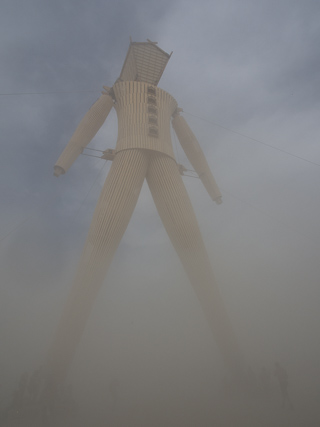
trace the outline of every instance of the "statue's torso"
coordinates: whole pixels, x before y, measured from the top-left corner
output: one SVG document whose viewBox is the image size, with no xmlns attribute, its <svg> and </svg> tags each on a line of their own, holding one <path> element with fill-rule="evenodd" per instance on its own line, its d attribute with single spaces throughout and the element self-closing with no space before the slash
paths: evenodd
<svg viewBox="0 0 320 427">
<path fill-rule="evenodd" d="M 124 81 L 116 83 L 113 87 L 115 98 L 115 108 L 117 112 L 118 120 L 118 136 L 116 148 L 117 152 L 122 150 L 136 148 L 147 149 L 160 152 L 174 158 L 173 150 L 171 140 L 170 123 L 171 117 L 177 107 L 177 102 L 170 94 L 159 88 L 144 82 L 130 81 Z"/>
</svg>

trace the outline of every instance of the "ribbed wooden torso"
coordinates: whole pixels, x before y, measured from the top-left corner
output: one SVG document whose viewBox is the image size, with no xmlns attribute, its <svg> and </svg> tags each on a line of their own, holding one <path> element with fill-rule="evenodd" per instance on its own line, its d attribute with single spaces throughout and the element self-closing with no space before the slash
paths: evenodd
<svg viewBox="0 0 320 427">
<path fill-rule="evenodd" d="M 170 119 L 177 107 L 177 102 L 170 94 L 159 88 L 144 82 L 128 81 L 116 83 L 113 87 L 116 101 L 114 106 L 117 112 L 118 120 L 118 137 L 116 147 L 116 152 L 134 148 L 147 149 L 160 152 L 174 158 L 170 130 Z"/>
</svg>

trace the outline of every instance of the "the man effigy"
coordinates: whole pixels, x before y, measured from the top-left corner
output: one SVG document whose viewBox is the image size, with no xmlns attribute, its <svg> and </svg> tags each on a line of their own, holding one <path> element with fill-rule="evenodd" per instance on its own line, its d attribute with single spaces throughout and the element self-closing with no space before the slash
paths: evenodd
<svg viewBox="0 0 320 427">
<path fill-rule="evenodd" d="M 176 162 L 171 142 L 170 121 L 190 162 L 213 200 L 221 204 L 221 195 L 202 151 L 193 133 L 180 113 L 176 100 L 168 93 L 158 87 L 158 83 L 170 56 L 153 42 L 142 43 L 131 42 L 120 76 L 111 88 L 106 87 L 101 96 L 84 117 L 54 167 L 55 177 L 65 173 L 102 126 L 111 109 L 115 108 L 118 119 L 118 139 L 114 150 L 105 150 L 103 158 L 113 161 L 97 204 L 75 278 L 50 351 L 47 368 L 49 382 L 62 383 L 67 373 L 90 312 L 114 255 L 135 208 L 144 179 L 146 179 L 162 222 L 192 284 L 225 362 L 232 371 L 236 372 L 241 364 L 241 358 L 236 340 L 217 286 L 193 209 Z"/>
</svg>

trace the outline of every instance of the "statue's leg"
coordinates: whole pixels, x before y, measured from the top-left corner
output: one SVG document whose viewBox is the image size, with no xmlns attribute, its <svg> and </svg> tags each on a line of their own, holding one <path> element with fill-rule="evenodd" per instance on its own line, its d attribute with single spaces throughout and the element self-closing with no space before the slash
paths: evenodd
<svg viewBox="0 0 320 427">
<path fill-rule="evenodd" d="M 59 384 L 63 382 L 82 334 L 93 303 L 102 284 L 115 252 L 126 229 L 134 209 L 146 174 L 149 158 L 149 152 L 141 150 L 126 150 L 116 154 L 112 164 L 95 210 L 85 245 L 82 254 L 74 282 L 62 314 L 49 356 L 47 364 L 47 374 L 48 382 Z"/>
<path fill-rule="evenodd" d="M 199 300 L 207 320 L 212 330 L 225 362 L 234 371 L 238 371 L 242 363 L 236 339 L 224 306 L 218 287 L 216 283 L 207 253 L 191 203 L 176 164 L 174 160 L 164 155 L 152 155 L 146 178 L 159 214 L 171 241 L 177 252 Z"/>
</svg>

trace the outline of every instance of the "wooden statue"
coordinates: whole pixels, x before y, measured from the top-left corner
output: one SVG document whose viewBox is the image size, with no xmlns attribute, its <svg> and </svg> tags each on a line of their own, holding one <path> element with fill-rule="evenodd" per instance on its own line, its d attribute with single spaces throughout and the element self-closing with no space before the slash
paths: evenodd
<svg viewBox="0 0 320 427">
<path fill-rule="evenodd" d="M 153 42 L 138 43 L 131 42 L 120 76 L 111 88 L 105 86 L 101 96 L 84 117 L 54 167 L 55 177 L 64 174 L 95 135 L 104 122 L 112 108 L 116 109 L 118 120 L 118 137 L 115 150 L 106 150 L 104 158 L 113 159 L 112 164 L 97 204 L 75 278 L 50 351 L 47 365 L 49 382 L 63 382 L 86 324 L 91 309 L 117 248 L 129 222 L 138 199 L 145 178 L 146 179 L 163 224 L 192 284 L 225 361 L 232 371 L 237 371 L 242 362 L 236 340 L 217 286 L 193 208 L 182 180 L 172 147 L 170 132 L 170 121 L 188 158 L 211 197 L 216 203 L 221 203 L 221 194 L 197 140 L 180 113 L 176 100 L 168 93 L 158 87 L 158 82 L 171 55 L 162 50 Z"/>
</svg>

